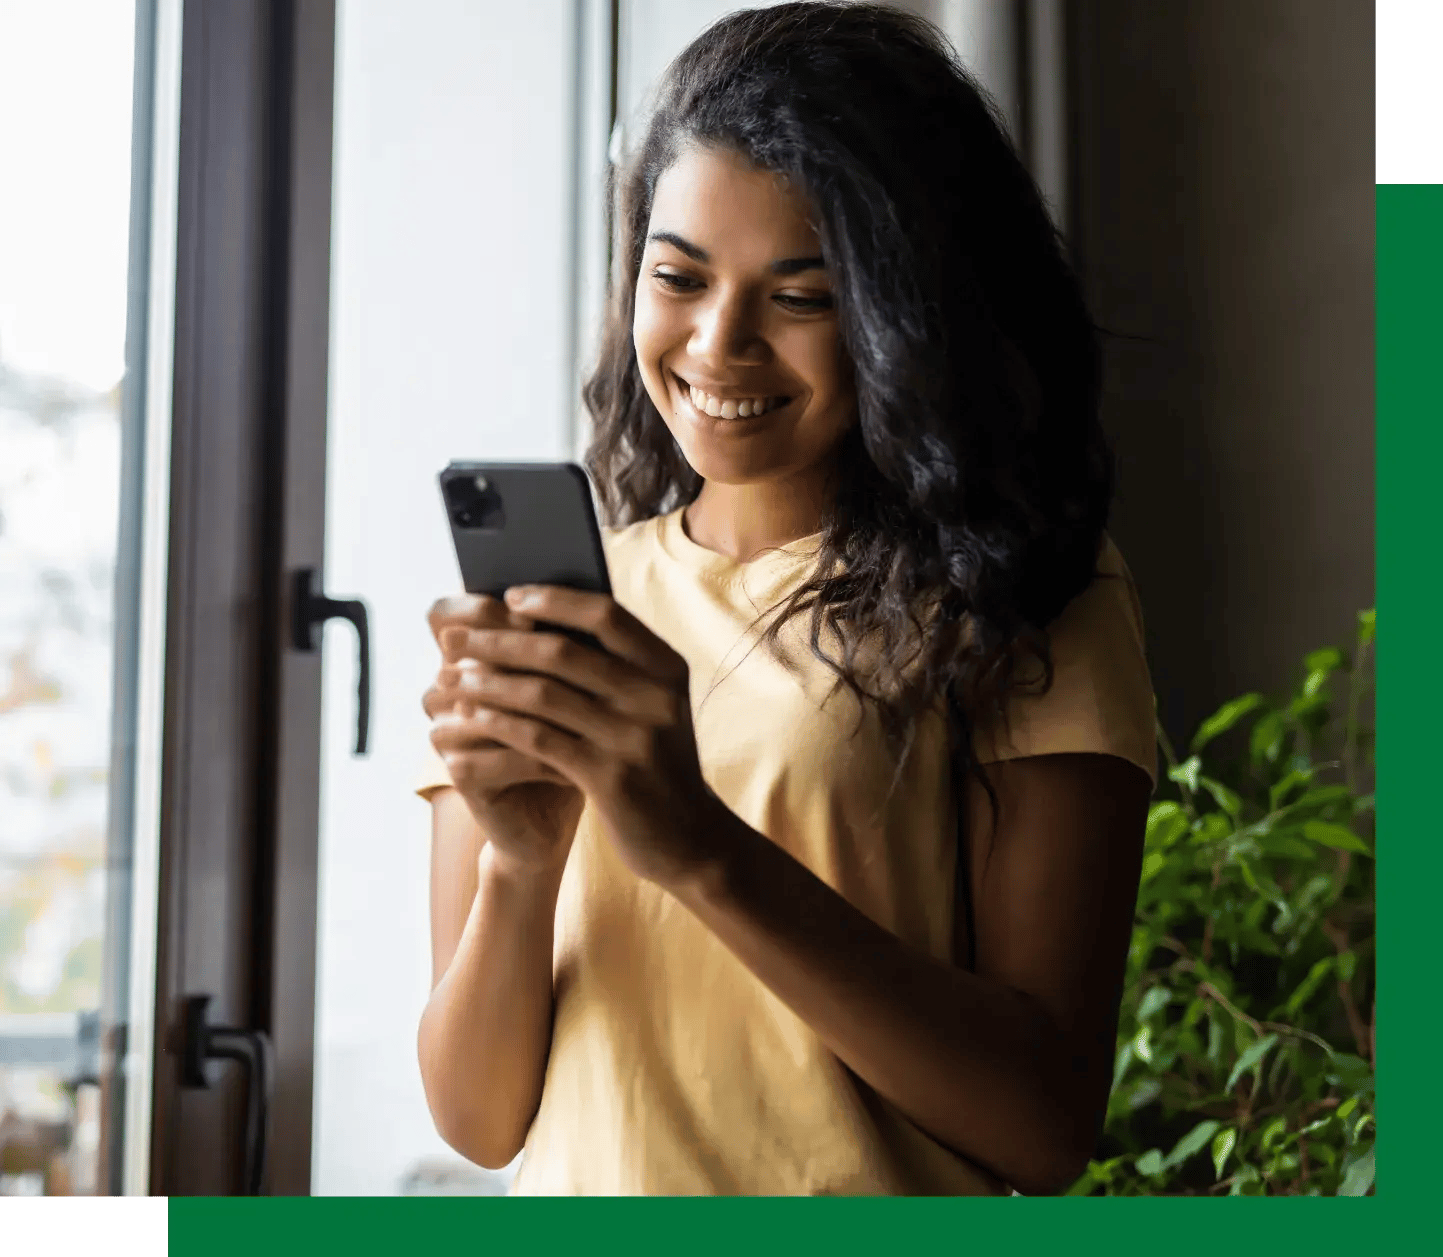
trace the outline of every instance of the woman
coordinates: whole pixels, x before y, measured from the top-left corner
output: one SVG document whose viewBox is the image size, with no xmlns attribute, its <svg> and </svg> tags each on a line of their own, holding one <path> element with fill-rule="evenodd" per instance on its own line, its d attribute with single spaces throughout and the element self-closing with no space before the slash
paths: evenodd
<svg viewBox="0 0 1443 1257">
<path fill-rule="evenodd" d="M 419 1029 L 422 1076 L 438 1130 L 462 1154 L 496 1168 L 526 1148 L 515 1190 L 530 1193 L 1001 1194 L 1058 1192 L 1086 1167 L 1104 1109 L 1154 761 L 1153 706 L 1131 578 L 1104 531 L 1113 483 L 1100 426 L 1094 332 L 1039 195 L 986 103 L 924 21 L 874 5 L 791 4 L 725 17 L 677 57 L 641 148 L 618 178 L 620 266 L 599 364 L 584 393 L 596 428 L 588 459 L 606 517 L 614 599 L 553 589 L 510 590 L 505 601 L 445 598 L 430 613 L 444 661 L 424 703 L 433 723 L 433 990 Z M 606 653 L 530 628 L 537 619 L 593 632 Z"/>
</svg>

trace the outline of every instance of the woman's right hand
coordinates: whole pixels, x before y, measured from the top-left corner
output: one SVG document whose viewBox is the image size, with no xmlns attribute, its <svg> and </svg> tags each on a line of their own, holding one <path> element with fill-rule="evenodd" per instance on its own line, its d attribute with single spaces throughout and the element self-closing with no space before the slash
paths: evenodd
<svg viewBox="0 0 1443 1257">
<path fill-rule="evenodd" d="M 555 771 L 538 761 L 483 736 L 473 716 L 477 703 L 475 690 L 466 683 L 490 665 L 452 654 L 442 638 L 446 629 L 532 629 L 534 624 L 495 598 L 473 595 L 458 595 L 437 600 L 427 618 L 443 659 L 434 683 L 426 692 L 422 703 L 432 722 L 431 743 L 445 761 L 453 784 L 485 836 L 493 858 L 508 871 L 533 872 L 553 871 L 564 862 L 582 810 L 584 795 Z"/>
</svg>

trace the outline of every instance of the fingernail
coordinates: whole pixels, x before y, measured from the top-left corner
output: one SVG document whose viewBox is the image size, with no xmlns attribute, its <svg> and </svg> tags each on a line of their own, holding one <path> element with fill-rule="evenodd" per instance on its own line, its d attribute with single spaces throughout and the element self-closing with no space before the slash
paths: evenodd
<svg viewBox="0 0 1443 1257">
<path fill-rule="evenodd" d="M 536 605 L 539 600 L 536 592 L 528 587 L 521 586 L 508 589 L 505 594 L 506 603 L 515 609 L 525 609 Z"/>
</svg>

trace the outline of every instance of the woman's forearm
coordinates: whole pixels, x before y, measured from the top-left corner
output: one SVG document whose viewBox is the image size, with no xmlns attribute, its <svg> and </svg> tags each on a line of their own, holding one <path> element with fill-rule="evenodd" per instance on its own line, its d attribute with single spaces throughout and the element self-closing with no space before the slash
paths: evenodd
<svg viewBox="0 0 1443 1257">
<path fill-rule="evenodd" d="M 1084 1169 L 1091 1132 L 1082 1129 L 1077 1079 L 1070 1077 L 1069 1056 L 1052 1021 L 1034 999 L 927 955 L 875 923 L 786 852 L 728 812 L 718 819 L 720 856 L 698 876 L 670 890 L 860 1078 L 934 1137 L 1027 1194 L 1056 1192 Z"/>
<path fill-rule="evenodd" d="M 478 888 L 453 958 L 433 991 L 420 1021 L 419 1054 L 423 1085 L 438 1132 L 452 1147 L 480 1165 L 496 1169 L 509 1163 L 520 1150 L 540 1101 L 549 1050 L 553 1012 L 553 933 L 562 867 L 539 870 L 507 869 L 489 844 L 478 858 Z"/>
</svg>

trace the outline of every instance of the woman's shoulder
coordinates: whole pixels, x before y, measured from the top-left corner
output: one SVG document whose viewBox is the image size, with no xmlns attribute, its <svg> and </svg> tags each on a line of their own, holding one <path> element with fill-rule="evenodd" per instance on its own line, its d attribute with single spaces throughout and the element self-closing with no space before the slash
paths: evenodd
<svg viewBox="0 0 1443 1257">
<path fill-rule="evenodd" d="M 1042 692 L 1031 690 L 1014 695 L 1004 727 L 983 730 L 978 743 L 979 758 L 983 761 L 1068 752 L 1103 752 L 1120 756 L 1142 767 L 1155 782 L 1157 777 L 1154 725 L 1155 702 L 1147 660 L 1141 604 L 1129 567 L 1110 535 L 1103 535 L 1094 578 L 1047 629 L 1053 674 L 1051 686 Z"/>
</svg>

